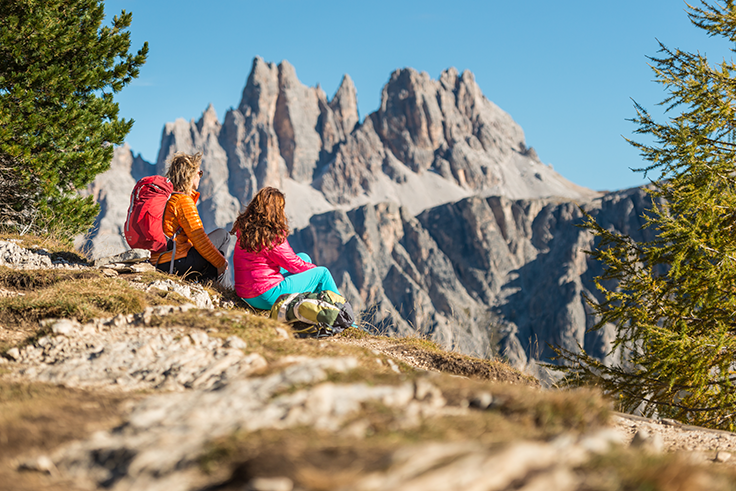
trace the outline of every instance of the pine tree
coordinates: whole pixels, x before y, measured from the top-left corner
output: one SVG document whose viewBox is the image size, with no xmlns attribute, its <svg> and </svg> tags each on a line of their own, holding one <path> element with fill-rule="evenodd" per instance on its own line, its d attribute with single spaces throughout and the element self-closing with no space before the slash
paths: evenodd
<svg viewBox="0 0 736 491">
<path fill-rule="evenodd" d="M 0 227 L 43 231 L 53 228 L 69 237 L 89 229 L 99 209 L 91 197 L 82 198 L 78 193 L 99 173 L 109 169 L 114 144 L 121 144 L 134 122 L 118 118 L 118 106 L 112 97 L 139 75 L 139 68 L 145 61 L 148 50 L 147 42 L 136 54 L 129 54 L 131 14 L 124 11 L 113 19 L 110 27 L 101 27 L 104 17 L 104 3 L 100 0 L 0 0 Z"/>
<path fill-rule="evenodd" d="M 670 119 L 660 124 L 643 108 L 636 104 L 638 133 L 652 136 L 652 144 L 634 143 L 648 163 L 642 171 L 660 173 L 651 187 L 652 207 L 645 224 L 657 232 L 656 239 L 638 244 L 629 237 L 606 230 L 589 218 L 587 225 L 601 241 L 591 256 L 603 262 L 605 274 L 596 280 L 603 294 L 600 301 L 589 299 L 598 318 L 597 329 L 612 322 L 618 331 L 613 350 L 624 355 L 622 361 L 609 367 L 583 353 L 562 353 L 569 363 L 567 382 L 592 383 L 614 396 L 621 410 L 630 411 L 639 408 L 642 412 L 717 428 L 736 429 L 736 80 L 732 75 L 736 70 L 732 60 L 711 65 L 705 55 L 670 49 L 660 43 L 659 56 L 650 59 L 657 81 L 665 86 L 668 94 L 662 103 Z M 699 7 L 687 5 L 690 21 L 711 36 L 725 37 L 733 47 L 736 40 L 736 5 L 730 0 L 723 7 L 702 1 Z"/>
</svg>

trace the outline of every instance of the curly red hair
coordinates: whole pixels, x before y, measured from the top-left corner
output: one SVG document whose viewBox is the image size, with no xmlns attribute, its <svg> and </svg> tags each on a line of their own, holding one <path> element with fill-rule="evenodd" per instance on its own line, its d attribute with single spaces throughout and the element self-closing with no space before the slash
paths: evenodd
<svg viewBox="0 0 736 491">
<path fill-rule="evenodd" d="M 272 187 L 264 187 L 256 194 L 242 213 L 238 216 L 233 225 L 231 233 L 240 232 L 239 244 L 242 249 L 249 252 L 259 252 L 265 249 L 269 250 L 285 241 L 289 234 L 288 221 L 285 214 L 285 195 L 279 190 Z"/>
</svg>

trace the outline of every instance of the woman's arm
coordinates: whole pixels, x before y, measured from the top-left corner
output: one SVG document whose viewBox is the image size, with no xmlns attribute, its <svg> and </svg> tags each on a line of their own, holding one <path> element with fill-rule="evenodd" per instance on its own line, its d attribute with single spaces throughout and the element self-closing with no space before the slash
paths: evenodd
<svg viewBox="0 0 736 491">
<path fill-rule="evenodd" d="M 196 249 L 207 261 L 218 269 L 218 271 L 223 270 L 227 265 L 227 261 L 223 255 L 216 249 L 205 232 L 193 199 L 186 195 L 181 195 L 176 203 L 178 221 L 184 232 Z"/>
<path fill-rule="evenodd" d="M 268 257 L 278 264 L 278 265 L 291 273 L 298 273 L 306 271 L 315 267 L 315 265 L 307 262 L 298 257 L 289 244 L 287 240 L 284 240 L 284 242 L 267 252 Z"/>
</svg>

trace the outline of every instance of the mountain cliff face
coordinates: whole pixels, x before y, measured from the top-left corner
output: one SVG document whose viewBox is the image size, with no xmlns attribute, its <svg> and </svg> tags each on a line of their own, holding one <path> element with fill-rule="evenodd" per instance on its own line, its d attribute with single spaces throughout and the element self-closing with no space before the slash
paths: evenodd
<svg viewBox="0 0 736 491">
<path fill-rule="evenodd" d="M 609 353 L 614 335 L 613 325 L 588 333 L 596 321 L 589 313 L 583 296 L 599 297 L 593 279 L 602 272 L 600 265 L 589 259 L 585 251 L 594 248 L 594 237 L 580 226 L 585 211 L 605 227 L 631 234 L 637 240 L 651 239 L 641 231 L 642 217 L 648 207 L 648 197 L 642 189 L 631 189 L 579 204 L 551 199 L 513 200 L 502 197 L 474 197 L 428 209 L 415 217 L 394 203 L 365 205 L 349 212 L 334 211 L 312 217 L 309 226 L 296 231 L 290 241 L 295 248 L 307 251 L 318 263 L 329 267 L 357 308 L 364 311 L 364 319 L 381 330 L 405 335 L 416 331 L 450 348 L 480 356 L 488 356 L 496 347 L 517 366 L 524 367 L 532 360 L 549 360 L 553 354 L 548 344 L 575 350 L 579 344 L 596 357 L 603 358 Z"/>
<path fill-rule="evenodd" d="M 573 348 L 578 341 L 595 353 L 604 354 L 612 333 L 605 331 L 586 335 L 587 320 L 581 293 L 592 293 L 593 265 L 589 265 L 582 250 L 592 247 L 591 238 L 575 226 L 582 217 L 576 203 L 593 213 L 636 221 L 644 198 L 639 190 L 605 196 L 569 182 L 540 160 L 534 150 L 527 146 L 522 129 L 510 117 L 482 94 L 471 73 L 447 69 L 437 80 L 411 69 L 395 70 L 383 90 L 380 108 L 359 121 L 355 86 L 346 74 L 332 100 L 320 88 L 303 86 L 288 61 L 277 65 L 255 58 L 239 106 L 228 111 L 221 123 L 211 105 L 196 122 L 182 119 L 165 125 L 157 162 L 152 166 L 133 156 L 128 146 L 117 148 L 110 171 L 99 176 L 90 188 L 103 209 L 85 245 L 96 255 L 118 252 L 125 247 L 120 235 L 132 186 L 141 176 L 165 172 L 167 162 L 176 151 L 204 153 L 199 210 L 207 230 L 230 225 L 260 187 L 277 186 L 287 194 L 287 214 L 295 231 L 290 240 L 295 249 L 308 251 L 319 264 L 330 266 L 340 286 L 368 322 L 385 332 L 420 332 L 450 348 L 486 357 L 499 345 L 518 366 L 526 365 L 528 358 L 548 357 L 547 341 Z"/>
<path fill-rule="evenodd" d="M 287 192 L 287 211 L 294 227 L 305 226 L 313 214 L 335 209 L 348 210 L 367 203 L 394 201 L 416 214 L 430 207 L 475 195 L 500 195 L 519 198 L 556 196 L 573 199 L 591 198 L 597 193 L 571 183 L 539 161 L 535 151 L 527 147 L 522 129 L 508 115 L 483 96 L 470 71 L 459 75 L 455 69 L 445 70 L 437 81 L 410 68 L 394 71 L 382 92 L 381 107 L 359 123 L 356 89 L 347 74 L 331 101 L 320 87 L 305 87 L 297 78 L 294 67 L 285 61 L 277 65 L 255 58 L 238 107 L 227 111 L 222 124 L 211 105 L 196 122 L 181 119 L 165 125 L 157 162 L 146 172 L 164 174 L 167 162 L 176 151 L 204 153 L 200 212 L 207 227 L 226 227 L 260 187 L 275 186 Z M 126 161 L 133 159 L 122 152 L 116 158 Z M 117 186 L 122 197 L 126 195 L 127 186 Z"/>
</svg>

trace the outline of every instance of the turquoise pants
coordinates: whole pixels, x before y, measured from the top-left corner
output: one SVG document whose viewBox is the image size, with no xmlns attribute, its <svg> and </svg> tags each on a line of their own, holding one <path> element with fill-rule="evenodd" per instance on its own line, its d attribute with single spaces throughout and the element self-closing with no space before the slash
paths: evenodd
<svg viewBox="0 0 736 491">
<path fill-rule="evenodd" d="M 281 294 L 286 294 L 308 292 L 315 292 L 325 290 L 329 290 L 339 294 L 336 284 L 329 270 L 325 267 L 316 267 L 304 272 L 291 274 L 282 268 L 281 272 L 284 277 L 284 280 L 269 290 L 256 297 L 250 298 L 243 298 L 243 300 L 253 307 L 262 310 L 270 310 L 272 306 Z M 307 262 L 312 263 L 311 258 L 305 253 L 296 253 L 300 258 Z"/>
</svg>

